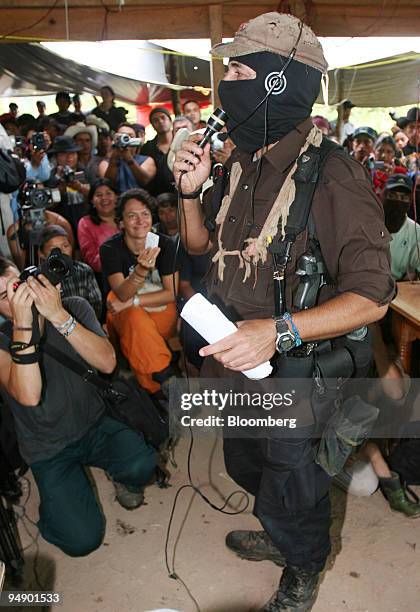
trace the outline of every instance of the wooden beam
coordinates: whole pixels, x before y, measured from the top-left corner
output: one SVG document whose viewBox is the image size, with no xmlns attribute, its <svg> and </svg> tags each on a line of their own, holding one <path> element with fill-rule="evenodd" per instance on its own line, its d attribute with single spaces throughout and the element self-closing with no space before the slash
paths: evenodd
<svg viewBox="0 0 420 612">
<path fill-rule="evenodd" d="M 276 10 L 278 2 L 259 2 L 246 0 L 230 2 L 221 1 L 209 7 L 209 0 L 198 0 L 193 3 L 187 0 L 180 5 L 169 1 L 134 3 L 129 1 L 121 11 L 113 9 L 106 11 L 103 6 L 89 6 L 82 0 L 76 3 L 70 2 L 69 15 L 70 36 L 71 40 L 90 41 L 109 39 L 193 38 L 211 38 L 210 11 L 222 10 L 223 20 L 222 36 L 231 37 L 240 24 L 262 13 Z M 311 17 L 312 27 L 319 36 L 417 36 L 420 20 L 420 0 L 409 5 L 398 2 L 357 4 L 352 2 L 338 4 L 325 2 L 314 2 Z M 10 34 L 22 39 L 44 40 L 65 38 L 65 15 L 62 5 L 47 14 L 48 6 L 44 1 L 43 6 L 22 7 L 22 2 L 17 2 L 11 7 L 0 1 L 0 37 Z M 109 0 L 103 0 L 110 7 Z M 83 6 L 77 5 L 83 1 Z"/>
<path fill-rule="evenodd" d="M 219 3 L 218 5 L 213 5 L 209 7 L 209 24 L 211 44 L 212 48 L 216 44 L 222 42 L 223 34 L 223 11 L 222 7 Z M 214 108 L 220 106 L 220 100 L 218 94 L 218 86 L 221 79 L 222 81 L 224 74 L 224 68 L 223 61 L 212 57 L 211 62 L 211 77 L 212 99 L 212 104 Z"/>
</svg>

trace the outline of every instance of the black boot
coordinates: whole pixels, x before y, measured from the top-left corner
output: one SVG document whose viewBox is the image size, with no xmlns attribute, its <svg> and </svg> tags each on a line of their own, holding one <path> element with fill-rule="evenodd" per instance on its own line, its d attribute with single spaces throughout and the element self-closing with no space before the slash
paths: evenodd
<svg viewBox="0 0 420 612">
<path fill-rule="evenodd" d="M 226 539 L 226 546 L 242 559 L 246 559 L 252 561 L 258 561 L 269 560 L 282 567 L 285 565 L 285 559 L 265 531 L 243 531 L 233 531 L 227 534 Z"/>
<path fill-rule="evenodd" d="M 306 571 L 293 566 L 287 566 L 283 571 L 278 590 L 259 612 L 308 612 L 311 610 L 316 598 L 319 579 L 319 573 Z"/>
</svg>

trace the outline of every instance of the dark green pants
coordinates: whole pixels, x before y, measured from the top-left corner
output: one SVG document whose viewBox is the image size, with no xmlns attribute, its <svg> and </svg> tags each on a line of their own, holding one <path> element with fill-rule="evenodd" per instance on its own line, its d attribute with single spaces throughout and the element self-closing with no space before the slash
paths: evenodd
<svg viewBox="0 0 420 612">
<path fill-rule="evenodd" d="M 69 445 L 52 458 L 33 463 L 31 468 L 39 490 L 40 503 L 38 527 L 43 537 L 71 556 L 82 556 L 88 554 L 100 546 L 105 532 L 105 521 L 96 500 L 92 487 L 85 470 L 85 466 L 99 467 L 107 471 L 113 480 L 134 487 L 141 487 L 149 481 L 156 464 L 155 450 L 146 444 L 142 435 L 113 419 L 104 416 L 78 441 Z"/>
</svg>

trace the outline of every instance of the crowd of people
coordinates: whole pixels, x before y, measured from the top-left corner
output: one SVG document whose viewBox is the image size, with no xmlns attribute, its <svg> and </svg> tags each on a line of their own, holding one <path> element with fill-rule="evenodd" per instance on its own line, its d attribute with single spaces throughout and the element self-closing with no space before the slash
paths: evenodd
<svg viewBox="0 0 420 612">
<path fill-rule="evenodd" d="M 232 59 L 220 93 L 236 135 L 224 140 L 215 139 L 204 155 L 193 134 L 204 127 L 196 100 L 184 101 L 182 116 L 173 117 L 166 107 L 154 107 L 148 119 L 157 136 L 145 142 L 145 126 L 127 122 L 125 108 L 116 105 L 114 91 L 107 85 L 99 90 L 103 101 L 89 113 L 82 112 L 79 96 L 59 91 L 56 96 L 57 112 L 46 116 L 44 101 L 37 101 L 37 113 L 20 115 L 17 103 L 1 116 L 1 147 L 19 156 L 27 175 L 20 189 L 0 197 L 4 233 L 0 245 L 0 314 L 4 320 L 0 336 L 0 357 L 2 394 L 14 413 L 20 453 L 33 472 L 41 495 L 40 533 L 71 556 L 86 554 L 100 545 L 105 527 L 82 465 L 103 466 L 115 483 L 117 498 L 125 508 L 136 508 L 143 502 L 143 488 L 151 479 L 156 460 L 154 451 L 141 437 L 107 417 L 95 389 L 80 385 L 76 376 L 47 354 L 40 360 L 39 341 L 33 342 L 33 304 L 39 313 L 38 333 L 48 342 L 106 375 L 114 370 L 117 358 L 125 358 L 138 384 L 158 401 L 166 402 L 170 379 L 181 375 L 179 357 L 170 339 L 180 337 L 190 373 L 197 374 L 212 354 L 220 366 L 236 371 L 253 367 L 250 356 L 238 358 L 239 348 L 227 344 L 204 348 L 206 342 L 179 318 L 179 308 L 197 292 L 217 296 L 235 310 L 245 327 L 255 310 L 271 320 L 267 299 L 271 277 L 266 279 L 259 235 L 268 212 L 261 204 L 279 192 L 294 159 L 286 156 L 300 150 L 308 133 L 316 140 L 318 132 L 341 146 L 339 162 L 331 160 L 331 176 L 319 188 L 327 202 L 327 212 L 340 228 L 349 224 L 350 239 L 320 229 L 320 198 L 314 200 L 313 214 L 323 258 L 341 293 L 322 305 L 347 297 L 354 324 L 348 331 L 332 318 L 335 336 L 370 323 L 377 376 L 402 384 L 398 402 L 404 397 L 405 375 L 385 335 L 387 322 L 367 313 L 383 309 L 393 296 L 393 281 L 416 280 L 420 274 L 420 227 L 417 223 L 420 129 L 419 109 L 415 107 L 396 120 L 391 132 L 379 134 L 371 126 L 355 126 L 349 121 L 353 103 L 346 99 L 340 106 L 335 124 L 310 113 L 325 60 L 307 62 L 305 54 L 290 61 L 288 87 L 294 96 L 293 81 L 305 63 L 313 100 L 302 100 L 302 117 L 277 131 L 264 132 L 264 107 L 254 114 L 251 137 L 243 129 L 244 117 L 234 117 L 232 81 L 258 88 L 258 75 L 287 54 L 278 37 L 269 51 L 226 49 L 227 57 L 239 56 L 239 62 Z M 392 508 L 410 517 L 420 517 L 420 506 L 408 497 L 398 476 L 375 441 L 371 441 L 347 464 L 336 483 L 355 494 L 370 494 L 380 485 Z M 287 542 L 292 579 L 302 578 L 308 602 L 329 548 L 324 540 L 319 558 L 303 570 L 292 535 L 279 521 L 278 532 L 270 531 L 270 499 L 259 495 L 259 515 L 266 530 L 259 535 L 264 557 L 287 564 L 276 548 L 280 532 Z M 223 165 L 231 170 L 230 181 L 241 164 L 236 186 L 223 198 L 224 215 L 216 217 L 219 233 L 211 238 L 201 226 L 200 213 L 192 207 L 212 169 Z M 258 170 L 271 195 L 257 194 L 252 218 L 246 216 L 234 191 L 255 196 L 250 186 L 261 146 L 288 139 L 287 155 L 268 150 L 267 158 L 282 178 L 272 178 L 265 163 Z M 72 272 L 57 289 L 43 276 L 16 284 L 22 269 L 46 260 L 55 248 L 73 260 Z M 278 316 L 277 343 L 286 335 L 300 329 L 304 344 L 329 334 L 304 322 L 304 312 L 290 315 L 291 328 Z M 258 489 L 242 471 L 250 465 L 237 466 L 224 448 L 233 478 L 254 494 Z M 241 532 L 226 543 L 241 556 L 248 555 L 250 542 Z M 316 499 L 320 531 L 328 529 L 326 497 Z M 304 609 L 280 607 L 286 587 L 281 583 L 276 598 L 265 610 Z M 347 219 L 343 206 L 353 204 L 367 223 Z M 330 482 L 318 469 L 312 475 L 325 495 Z M 365 300 L 366 320 L 356 317 L 357 306 L 349 297 Z M 180 198 L 191 207 L 183 223 L 178 208 Z M 193 238 L 187 248 L 183 242 L 188 224 Z M 230 441 L 232 458 L 245 452 Z M 244 98 L 253 106 L 259 101 L 244 89 Z M 336 213 L 332 205 L 341 192 L 344 199 Z M 149 246 L 148 234 L 158 235 L 158 246 Z M 244 228 L 249 226 L 245 247 L 239 244 Z M 316 549 L 315 534 L 308 532 L 308 539 Z M 390 235 L 390 276 L 389 272 L 387 231 Z M 268 121 L 282 121 L 274 112 Z M 301 37 L 294 21 L 291 30 Z M 222 375 L 216 366 L 211 376 Z M 259 276 L 249 272 L 254 264 Z M 242 285 L 236 280 L 239 267 Z M 228 289 L 235 286 L 236 298 Z"/>
</svg>

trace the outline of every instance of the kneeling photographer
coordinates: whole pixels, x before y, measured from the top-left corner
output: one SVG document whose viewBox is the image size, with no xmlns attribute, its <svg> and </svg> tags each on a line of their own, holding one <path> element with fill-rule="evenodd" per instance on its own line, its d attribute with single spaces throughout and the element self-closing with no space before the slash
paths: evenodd
<svg viewBox="0 0 420 612">
<path fill-rule="evenodd" d="M 116 363 L 114 351 L 101 328 L 90 305 L 83 298 L 60 298 L 58 281 L 71 271 L 71 260 L 56 249 L 40 267 L 25 270 L 20 274 L 11 262 L 0 257 L 0 312 L 7 320 L 0 329 L 0 389 L 13 414 L 21 454 L 31 469 L 39 490 L 40 502 L 38 526 L 43 537 L 71 556 L 87 555 L 101 545 L 106 525 L 85 470 L 86 465 L 103 468 L 114 482 L 119 503 L 129 510 L 143 503 L 143 487 L 149 480 L 155 466 L 155 452 L 145 442 L 143 436 L 125 425 L 106 416 L 104 399 L 96 388 L 62 363 L 54 351 L 86 368 L 108 374 L 114 370 Z"/>
</svg>

